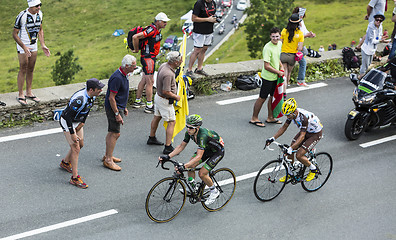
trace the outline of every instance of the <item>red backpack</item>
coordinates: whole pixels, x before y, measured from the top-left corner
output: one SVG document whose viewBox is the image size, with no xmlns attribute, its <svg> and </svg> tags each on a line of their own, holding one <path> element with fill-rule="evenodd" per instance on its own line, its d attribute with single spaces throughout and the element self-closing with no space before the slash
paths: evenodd
<svg viewBox="0 0 396 240">
<path fill-rule="evenodd" d="M 128 47 L 132 50 L 134 50 L 133 41 L 132 37 L 136 34 L 144 31 L 147 28 L 143 28 L 140 26 L 136 26 L 138 27 L 133 28 L 128 32 L 127 41 Z M 143 47 L 145 39 L 139 39 L 139 51 Z"/>
</svg>

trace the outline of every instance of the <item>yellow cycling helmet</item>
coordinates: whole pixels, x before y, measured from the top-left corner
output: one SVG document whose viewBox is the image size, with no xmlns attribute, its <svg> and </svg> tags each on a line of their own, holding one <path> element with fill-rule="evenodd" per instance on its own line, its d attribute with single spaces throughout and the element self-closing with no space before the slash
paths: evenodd
<svg viewBox="0 0 396 240">
<path fill-rule="evenodd" d="M 297 106 L 297 103 L 295 99 L 294 98 L 290 98 L 286 100 L 282 105 L 282 112 L 284 115 L 288 115 L 292 113 L 296 110 Z"/>
</svg>

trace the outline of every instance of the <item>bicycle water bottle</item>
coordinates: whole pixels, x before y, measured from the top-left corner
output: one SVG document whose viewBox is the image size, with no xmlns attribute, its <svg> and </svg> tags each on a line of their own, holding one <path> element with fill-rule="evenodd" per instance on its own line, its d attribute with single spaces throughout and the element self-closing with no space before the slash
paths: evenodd
<svg viewBox="0 0 396 240">
<path fill-rule="evenodd" d="M 188 181 L 193 190 L 195 191 L 195 182 L 194 178 L 190 177 L 189 176 Z"/>
</svg>

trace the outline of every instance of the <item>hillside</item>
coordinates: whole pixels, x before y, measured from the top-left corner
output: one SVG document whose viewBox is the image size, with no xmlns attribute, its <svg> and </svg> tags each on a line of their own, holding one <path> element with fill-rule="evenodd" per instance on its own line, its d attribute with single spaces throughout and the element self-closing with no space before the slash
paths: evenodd
<svg viewBox="0 0 396 240">
<path fill-rule="evenodd" d="M 79 57 L 79 63 L 84 69 L 78 73 L 74 82 L 81 82 L 92 77 L 101 78 L 107 78 L 120 64 L 123 56 L 128 53 L 123 42 L 124 36 L 115 37 L 111 34 L 117 29 L 122 29 L 126 32 L 133 27 L 139 25 L 145 26 L 150 24 L 158 12 L 162 11 L 166 13 L 171 20 L 163 32 L 164 38 L 172 32 L 181 36 L 181 28 L 182 22 L 178 19 L 193 7 L 195 0 L 173 0 L 147 1 L 133 0 L 124 1 L 120 0 L 42 0 L 43 23 L 45 42 L 51 52 L 51 57 L 47 58 L 39 48 L 38 55 L 34 76 L 33 88 L 54 86 L 51 76 L 52 67 L 58 58 L 59 53 L 63 53 L 70 49 L 74 50 L 75 56 Z M 0 93 L 17 91 L 17 75 L 19 67 L 15 41 L 11 37 L 16 16 L 23 10 L 28 7 L 26 0 L 1 0 L 1 6 L 3 19 L 0 23 L 0 45 L 2 46 L 0 58 Z M 139 60 L 141 55 L 134 54 Z"/>
</svg>

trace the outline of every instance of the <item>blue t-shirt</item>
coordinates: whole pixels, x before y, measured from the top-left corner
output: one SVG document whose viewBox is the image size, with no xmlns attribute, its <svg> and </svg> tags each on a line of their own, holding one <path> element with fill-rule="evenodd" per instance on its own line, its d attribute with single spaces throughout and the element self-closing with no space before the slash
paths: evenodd
<svg viewBox="0 0 396 240">
<path fill-rule="evenodd" d="M 115 71 L 111 76 L 108 82 L 108 87 L 107 92 L 105 98 L 105 108 L 110 109 L 111 109 L 110 103 L 109 100 L 110 91 L 114 93 L 116 93 L 115 99 L 117 104 L 117 108 L 121 110 L 125 110 L 128 101 L 129 93 L 129 81 L 126 76 L 126 74 L 122 71 L 121 67 Z"/>
</svg>

